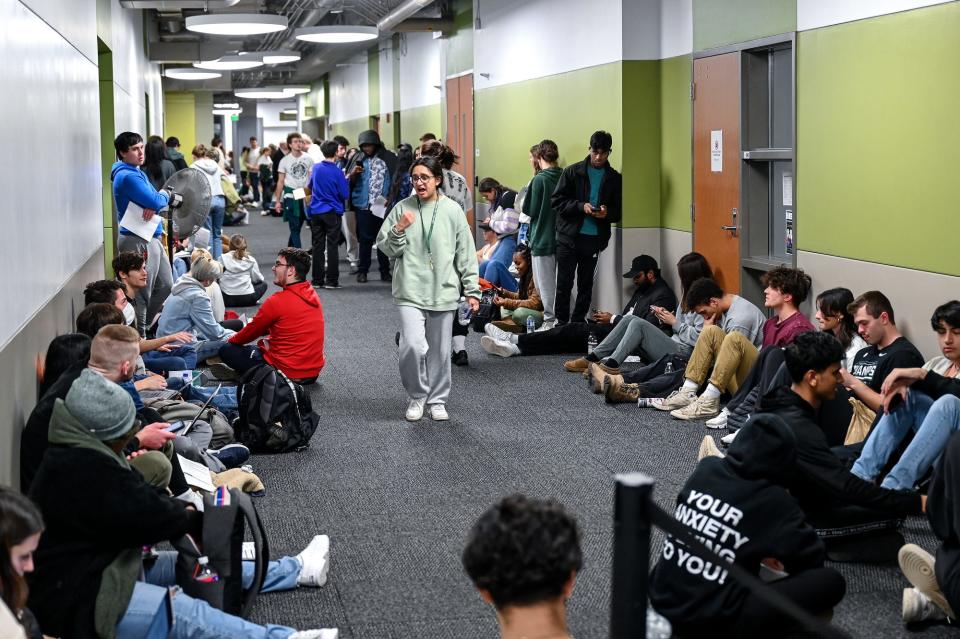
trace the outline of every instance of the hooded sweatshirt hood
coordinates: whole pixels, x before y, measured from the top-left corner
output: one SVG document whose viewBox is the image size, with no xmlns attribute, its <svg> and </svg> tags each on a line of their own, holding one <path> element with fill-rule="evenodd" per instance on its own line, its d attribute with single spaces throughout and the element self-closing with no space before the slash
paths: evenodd
<svg viewBox="0 0 960 639">
<path fill-rule="evenodd" d="M 366 144 L 372 144 L 379 148 L 382 145 L 381 140 L 378 134 L 375 130 L 368 130 L 360 133 L 358 137 L 358 146 L 361 147 Z"/>
<path fill-rule="evenodd" d="M 193 162 L 192 166 L 201 170 L 208 175 L 215 175 L 219 169 L 219 165 L 211 159 L 207 158 L 202 158 Z"/>
<path fill-rule="evenodd" d="M 111 182 L 115 182 L 117 177 L 121 172 L 125 172 L 127 171 L 135 173 L 142 173 L 139 167 L 127 163 L 119 160 L 112 165 L 111 172 Z"/>
<path fill-rule="evenodd" d="M 796 460 L 796 452 L 797 442 L 794 433 L 780 417 L 770 414 L 757 414 L 743 427 L 729 448 L 726 460 L 736 474 L 745 479 L 764 479 L 782 485 L 791 476 Z"/>
<path fill-rule="evenodd" d="M 50 421 L 49 438 L 50 444 L 92 450 L 103 454 L 109 457 L 125 468 L 130 468 L 126 460 L 118 455 L 104 443 L 96 439 L 87 427 L 74 417 L 67 408 L 64 400 L 56 399 Z"/>
<path fill-rule="evenodd" d="M 284 287 L 284 290 L 292 293 L 300 298 L 310 306 L 316 308 L 320 308 L 320 299 L 315 290 L 309 282 L 303 281 Z"/>
<path fill-rule="evenodd" d="M 206 295 L 206 290 L 200 282 L 188 274 L 185 274 L 178 279 L 171 290 L 171 295 L 183 295 L 189 297 L 191 293 L 197 293 Z"/>
</svg>

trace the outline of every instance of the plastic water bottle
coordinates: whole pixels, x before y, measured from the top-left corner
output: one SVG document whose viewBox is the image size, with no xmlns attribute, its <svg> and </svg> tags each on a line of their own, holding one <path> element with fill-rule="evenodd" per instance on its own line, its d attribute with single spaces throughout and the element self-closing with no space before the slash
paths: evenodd
<svg viewBox="0 0 960 639">
<path fill-rule="evenodd" d="M 473 315 L 473 311 L 468 301 L 464 300 L 459 303 L 457 315 L 458 322 L 461 326 L 465 326 L 469 324 Z"/>
<path fill-rule="evenodd" d="M 522 245 L 526 245 L 528 240 L 529 224 L 521 224 L 519 227 L 518 244 Z"/>
<path fill-rule="evenodd" d="M 596 336 L 593 332 L 590 332 L 588 337 L 587 344 L 587 353 L 592 354 L 598 344 L 598 340 Z"/>
<path fill-rule="evenodd" d="M 533 316 L 528 316 L 526 322 L 526 331 L 528 334 L 535 332 L 535 322 Z"/>
<path fill-rule="evenodd" d="M 672 361 L 668 361 L 666 364 L 664 371 L 664 374 L 670 374 L 674 372 Z"/>
<path fill-rule="evenodd" d="M 646 635 L 647 639 L 669 639 L 672 635 L 672 628 L 670 622 L 650 607 L 647 608 L 646 628 Z"/>
<path fill-rule="evenodd" d="M 194 576 L 194 580 L 200 583 L 214 583 L 219 581 L 219 576 L 209 565 L 209 561 L 207 556 L 201 556 L 198 558 L 198 562 Z"/>
</svg>

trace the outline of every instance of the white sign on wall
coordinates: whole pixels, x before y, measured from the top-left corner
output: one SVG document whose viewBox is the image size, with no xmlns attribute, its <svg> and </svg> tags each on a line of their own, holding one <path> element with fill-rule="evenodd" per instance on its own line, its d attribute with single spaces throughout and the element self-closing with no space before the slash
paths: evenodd
<svg viewBox="0 0 960 639">
<path fill-rule="evenodd" d="M 722 154 L 723 150 L 723 134 L 722 130 L 711 130 L 711 145 L 710 149 L 711 157 L 711 172 L 722 172 L 723 168 Z"/>
</svg>

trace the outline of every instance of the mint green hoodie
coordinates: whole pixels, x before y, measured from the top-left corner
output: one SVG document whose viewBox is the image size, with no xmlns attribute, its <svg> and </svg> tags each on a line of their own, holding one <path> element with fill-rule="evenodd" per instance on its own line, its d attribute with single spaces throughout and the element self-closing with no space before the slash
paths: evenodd
<svg viewBox="0 0 960 639">
<path fill-rule="evenodd" d="M 414 194 L 398 203 L 386 217 L 377 239 L 377 245 L 387 256 L 395 260 L 392 289 L 397 306 L 410 306 L 426 310 L 451 311 L 457 309 L 462 289 L 467 296 L 480 297 L 478 266 L 474 241 L 463 211 L 459 205 L 442 194 L 436 204 L 436 220 L 433 224 L 434 202 L 425 203 L 418 214 L 418 197 Z M 412 211 L 417 219 L 401 233 L 396 233 L 394 227 L 404 211 Z M 424 238 L 433 225 L 429 254 Z"/>
</svg>

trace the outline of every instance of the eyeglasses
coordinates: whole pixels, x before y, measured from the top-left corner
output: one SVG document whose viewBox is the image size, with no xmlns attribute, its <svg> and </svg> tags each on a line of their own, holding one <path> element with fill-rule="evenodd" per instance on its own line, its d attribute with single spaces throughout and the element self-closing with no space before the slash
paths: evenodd
<svg viewBox="0 0 960 639">
<path fill-rule="evenodd" d="M 416 174 L 411 176 L 411 179 L 413 183 L 420 182 L 426 183 L 433 179 L 436 179 L 436 176 L 428 175 Z"/>
<path fill-rule="evenodd" d="M 286 267 L 290 266 L 290 265 L 286 263 L 282 263 L 278 260 L 277 260 L 274 265 L 276 267 Z"/>
</svg>

